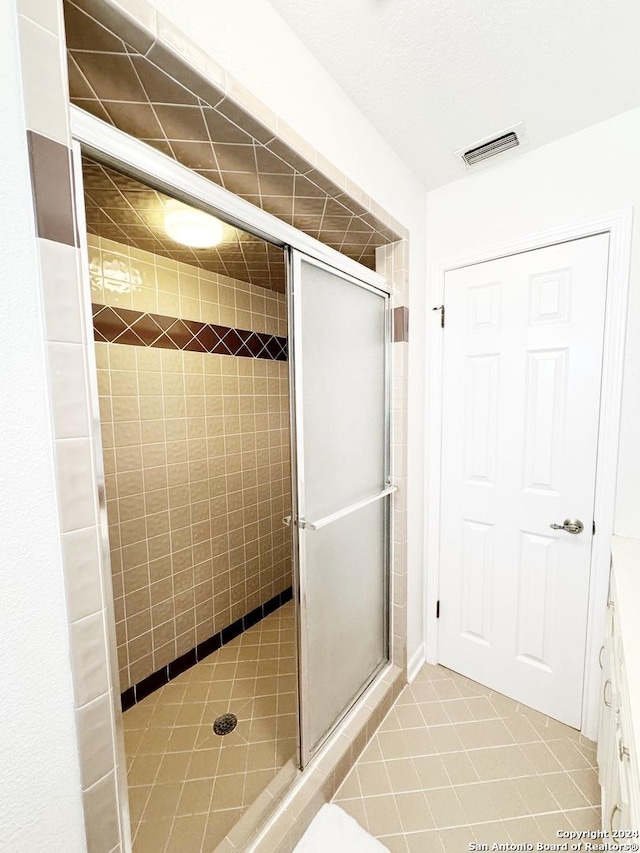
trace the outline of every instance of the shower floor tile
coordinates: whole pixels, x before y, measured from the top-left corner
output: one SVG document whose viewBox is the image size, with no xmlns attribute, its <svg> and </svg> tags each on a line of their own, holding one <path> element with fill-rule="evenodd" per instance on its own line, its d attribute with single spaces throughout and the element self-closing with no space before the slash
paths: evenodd
<svg viewBox="0 0 640 853">
<path fill-rule="evenodd" d="M 414 682 L 406 687 L 333 799 L 391 851 L 430 853 L 469 853 L 470 845 L 517 844 L 562 843 L 558 831 L 600 829 L 600 791 L 597 779 L 595 744 L 583 737 L 580 733 L 440 666 L 425 665 Z"/>
<path fill-rule="evenodd" d="M 296 751 L 296 684 L 294 654 L 294 613 L 291 601 L 201 662 L 137 704 L 123 715 L 134 853 L 211 853 L 219 842 Z M 230 711 L 238 717 L 237 728 L 222 737 L 212 731 L 215 718 Z"/>
</svg>

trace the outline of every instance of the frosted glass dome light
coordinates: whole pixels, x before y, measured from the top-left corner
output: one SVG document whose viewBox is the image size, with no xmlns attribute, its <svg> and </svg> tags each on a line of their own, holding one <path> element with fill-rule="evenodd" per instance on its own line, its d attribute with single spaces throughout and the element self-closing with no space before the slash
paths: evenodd
<svg viewBox="0 0 640 853">
<path fill-rule="evenodd" d="M 167 207 L 164 218 L 164 229 L 168 236 L 177 243 L 195 248 L 210 248 L 223 241 L 223 223 L 211 215 L 197 209 L 178 203 Z"/>
</svg>

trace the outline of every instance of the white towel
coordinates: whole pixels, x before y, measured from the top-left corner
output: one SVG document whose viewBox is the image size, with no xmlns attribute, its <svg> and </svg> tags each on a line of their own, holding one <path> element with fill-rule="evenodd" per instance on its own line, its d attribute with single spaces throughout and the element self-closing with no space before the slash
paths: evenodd
<svg viewBox="0 0 640 853">
<path fill-rule="evenodd" d="M 356 821 L 339 807 L 333 804 L 323 806 L 313 820 L 295 849 L 295 853 L 348 853 L 389 853 L 388 848 L 366 832 Z"/>
</svg>

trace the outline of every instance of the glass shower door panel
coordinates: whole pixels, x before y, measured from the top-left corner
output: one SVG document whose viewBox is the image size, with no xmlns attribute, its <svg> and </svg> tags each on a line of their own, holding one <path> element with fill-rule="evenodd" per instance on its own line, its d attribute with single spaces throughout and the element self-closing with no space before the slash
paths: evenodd
<svg viewBox="0 0 640 853">
<path fill-rule="evenodd" d="M 319 267 L 303 261 L 301 267 L 304 477 L 305 516 L 319 518 L 381 490 L 385 479 L 385 335 L 386 300 L 383 295 Z"/>
<path fill-rule="evenodd" d="M 307 577 L 306 581 L 308 648 L 309 695 L 308 720 L 310 741 L 314 745 L 318 743 L 371 678 L 386 656 L 384 611 L 385 545 L 384 539 L 386 500 L 381 500 L 344 517 L 333 524 L 310 533 L 307 538 Z"/>
<path fill-rule="evenodd" d="M 387 659 L 386 610 L 389 494 L 386 361 L 387 357 L 387 296 L 381 291 L 298 256 L 294 260 L 294 368 L 297 405 L 296 414 L 298 499 L 297 514 L 301 608 L 301 724 L 303 761 L 307 760 Z"/>
</svg>

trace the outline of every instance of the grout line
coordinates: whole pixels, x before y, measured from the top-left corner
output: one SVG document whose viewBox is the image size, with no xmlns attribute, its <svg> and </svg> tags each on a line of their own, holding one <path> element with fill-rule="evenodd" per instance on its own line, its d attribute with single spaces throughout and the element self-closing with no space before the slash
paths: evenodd
<svg viewBox="0 0 640 853">
<path fill-rule="evenodd" d="M 448 785 L 440 785 L 429 788 L 420 787 L 408 788 L 398 791 L 385 792 L 374 794 L 360 794 L 366 798 L 374 798 L 387 796 L 391 793 L 414 793 L 419 792 L 432 793 L 435 791 L 454 790 L 480 786 L 490 786 L 502 782 L 510 782 L 522 779 L 533 778 L 530 773 L 524 775 L 509 777 L 502 777 L 490 780 L 477 780 L 469 782 L 457 783 L 452 783 Z M 570 776 L 570 771 L 558 771 L 553 773 L 537 774 L 537 778 L 544 778 L 546 776 Z M 576 809 L 591 807 L 597 805 L 587 801 L 587 804 L 573 807 Z M 348 797 L 342 797 L 338 798 L 342 800 L 349 800 L 358 799 L 358 796 Z M 390 763 L 388 759 L 374 763 L 385 764 Z M 576 785 L 577 790 L 586 798 L 586 795 Z M 565 807 L 559 806 L 560 810 Z M 389 782 L 391 786 L 390 778 Z"/>
<path fill-rule="evenodd" d="M 399 833 L 388 833 L 377 837 L 382 840 L 399 834 L 406 835 L 417 835 L 427 832 L 432 832 L 436 833 L 453 829 L 462 829 L 467 828 L 472 829 L 477 826 L 483 826 L 492 825 L 496 823 L 514 823 L 523 819 L 529 818 L 534 819 L 537 817 L 549 815 L 569 814 L 587 809 L 598 808 L 594 806 L 587 806 L 568 809 L 560 809 L 541 812 L 529 813 L 521 816 L 497 818 L 485 821 L 476 821 L 472 823 L 454 824 L 450 824 L 425 830 L 404 830 Z"/>
</svg>

